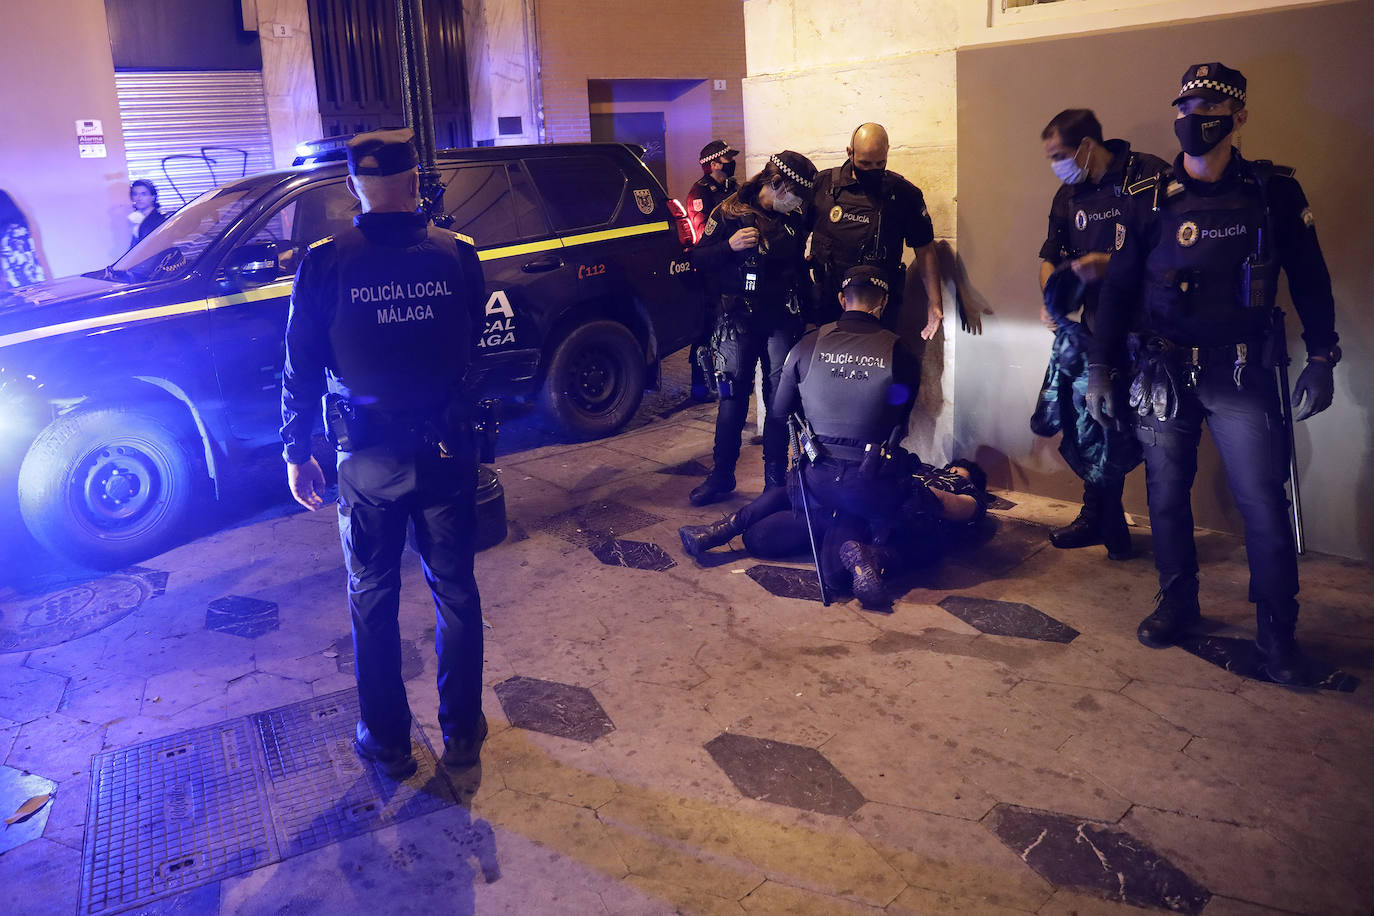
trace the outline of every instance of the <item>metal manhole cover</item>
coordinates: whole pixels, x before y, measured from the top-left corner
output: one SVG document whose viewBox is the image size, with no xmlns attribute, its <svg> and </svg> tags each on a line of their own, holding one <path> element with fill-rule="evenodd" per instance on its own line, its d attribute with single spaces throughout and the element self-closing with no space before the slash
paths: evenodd
<svg viewBox="0 0 1374 916">
<path fill-rule="evenodd" d="M 663 517 L 613 500 L 597 500 L 565 511 L 534 524 L 535 529 L 549 532 L 579 547 L 591 547 L 610 539 L 630 533 L 663 521 Z"/>
</svg>

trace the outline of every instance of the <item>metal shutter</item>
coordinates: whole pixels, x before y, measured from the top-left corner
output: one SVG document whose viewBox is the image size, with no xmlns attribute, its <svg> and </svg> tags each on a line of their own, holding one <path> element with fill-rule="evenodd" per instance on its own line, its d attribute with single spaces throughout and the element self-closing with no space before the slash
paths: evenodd
<svg viewBox="0 0 1374 916">
<path fill-rule="evenodd" d="M 130 179 L 147 178 L 157 186 L 161 208 L 169 213 L 206 190 L 241 176 L 273 169 L 272 146 L 261 72 L 245 71 L 117 71 L 116 84 Z"/>
</svg>

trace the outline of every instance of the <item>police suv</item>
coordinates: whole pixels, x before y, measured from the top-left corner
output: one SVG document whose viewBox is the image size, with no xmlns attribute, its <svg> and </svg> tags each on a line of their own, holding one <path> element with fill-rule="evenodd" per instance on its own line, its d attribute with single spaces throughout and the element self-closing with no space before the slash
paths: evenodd
<svg viewBox="0 0 1374 916">
<path fill-rule="evenodd" d="M 341 142 L 326 142 L 291 168 L 230 182 L 190 202 L 113 264 L 102 270 L 0 293 L 0 544 L 18 519 L 47 548 L 93 566 L 117 567 L 157 552 L 182 538 L 196 500 L 203 494 L 224 495 L 248 452 L 278 446 L 284 331 L 295 267 L 309 246 L 350 226 L 359 205 L 347 190 Z M 692 342 L 705 318 L 683 251 L 692 233 L 680 203 L 669 198 L 633 148 L 618 144 L 569 144 L 440 151 L 437 158 L 452 230 L 475 239 L 486 277 L 486 300 L 474 364 L 483 396 L 535 396 L 564 432 L 580 440 L 611 435 L 632 417 L 662 358 Z"/>
</svg>

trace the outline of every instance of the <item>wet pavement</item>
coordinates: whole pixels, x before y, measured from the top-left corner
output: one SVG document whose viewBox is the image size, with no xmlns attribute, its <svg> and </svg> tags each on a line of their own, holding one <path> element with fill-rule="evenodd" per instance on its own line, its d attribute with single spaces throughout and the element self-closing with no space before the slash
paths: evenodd
<svg viewBox="0 0 1374 916">
<path fill-rule="evenodd" d="M 399 785 L 353 755 L 348 740 L 356 708 L 335 514 L 294 509 L 275 460 L 264 460 L 260 485 L 198 540 L 119 573 L 93 574 L 29 553 L 11 559 L 0 587 L 0 810 L 0 878 L 7 913 L 991 913 L 1097 914 L 1155 909 L 1235 916 L 1280 912 L 1370 914 L 1374 909 L 1374 608 L 1374 570 L 1321 554 L 1302 559 L 1302 643 L 1315 661 L 1308 689 L 1276 687 L 1254 665 L 1243 546 L 1236 537 L 1200 532 L 1206 626 L 1184 647 L 1152 652 L 1133 636 L 1156 591 L 1149 555 L 1114 564 L 1101 548 L 1057 552 L 1044 536 L 1078 507 L 1024 493 L 1001 493 L 989 540 L 911 578 L 891 613 L 867 613 L 852 599 L 822 608 L 807 561 L 759 564 L 732 543 L 703 568 L 681 552 L 677 526 L 712 521 L 759 491 L 759 447 L 746 447 L 735 501 L 695 510 L 686 497 L 709 464 L 713 407 L 685 401 L 681 373 L 669 373 L 625 434 L 595 443 L 561 443 L 524 410 L 506 420 L 499 461 L 511 533 L 476 560 L 488 629 L 484 708 L 492 729 L 478 769 L 454 774 L 436 764 L 434 613 L 415 555 L 406 556 L 400 629 L 419 771 Z"/>
</svg>

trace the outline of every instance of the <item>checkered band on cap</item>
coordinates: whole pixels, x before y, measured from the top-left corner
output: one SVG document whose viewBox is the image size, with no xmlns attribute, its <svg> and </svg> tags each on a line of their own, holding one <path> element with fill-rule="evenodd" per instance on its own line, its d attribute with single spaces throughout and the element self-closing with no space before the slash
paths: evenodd
<svg viewBox="0 0 1374 916">
<path fill-rule="evenodd" d="M 886 292 L 891 291 L 888 282 L 880 277 L 874 276 L 849 276 L 844 278 L 841 284 L 841 289 L 848 289 L 852 284 L 865 283 Z"/>
<path fill-rule="evenodd" d="M 797 172 L 786 164 L 775 154 L 769 156 L 769 161 L 776 166 L 781 173 L 792 182 L 807 190 L 813 190 L 816 182 L 804 178 Z"/>
<path fill-rule="evenodd" d="M 1204 89 L 1213 90 L 1235 98 L 1243 103 L 1246 97 L 1246 91 L 1221 81 L 1210 79 L 1194 79 L 1183 84 L 1178 93 L 1180 98 L 1190 91 L 1197 89 Z"/>
</svg>

